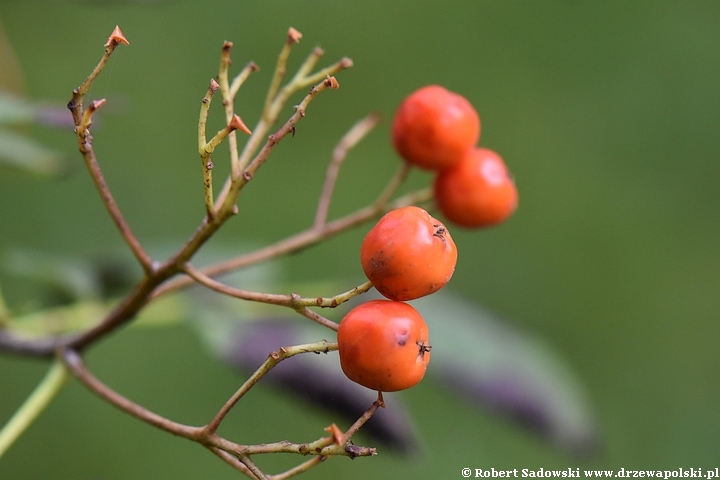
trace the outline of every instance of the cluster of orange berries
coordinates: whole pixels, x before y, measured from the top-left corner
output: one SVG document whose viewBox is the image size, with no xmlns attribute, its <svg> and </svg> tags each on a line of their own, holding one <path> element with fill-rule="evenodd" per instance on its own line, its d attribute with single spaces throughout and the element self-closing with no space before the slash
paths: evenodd
<svg viewBox="0 0 720 480">
<path fill-rule="evenodd" d="M 390 211 L 368 232 L 361 246 L 361 264 L 367 277 L 378 291 L 389 300 L 371 300 L 351 310 L 342 320 L 338 332 L 338 345 L 341 367 L 348 378 L 368 388 L 389 392 L 410 388 L 423 378 L 430 359 L 427 325 L 417 310 L 405 302 L 436 292 L 450 280 L 457 262 L 457 248 L 444 224 L 419 207 L 409 206 Z M 480 134 L 480 117 L 467 99 L 438 85 L 430 85 L 413 92 L 400 105 L 393 120 L 392 139 L 397 152 L 410 165 L 435 172 L 434 197 L 438 208 L 449 221 L 467 228 L 495 225 L 507 219 L 517 207 L 518 194 L 510 172 L 500 156 L 489 149 L 476 147 Z"/>
</svg>

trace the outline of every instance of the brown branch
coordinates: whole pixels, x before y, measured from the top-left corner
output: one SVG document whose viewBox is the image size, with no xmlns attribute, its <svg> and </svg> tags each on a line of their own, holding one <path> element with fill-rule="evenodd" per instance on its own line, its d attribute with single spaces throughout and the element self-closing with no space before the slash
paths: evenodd
<svg viewBox="0 0 720 480">
<path fill-rule="evenodd" d="M 80 125 L 82 121 L 83 109 L 82 104 L 84 97 L 87 93 L 98 75 L 100 74 L 116 47 L 121 43 L 128 45 L 129 44 L 117 25 L 105 45 L 105 49 L 103 55 L 98 63 L 80 86 L 73 90 L 73 94 L 71 99 L 67 106 L 70 109 L 76 126 Z"/>
<path fill-rule="evenodd" d="M 132 416 L 165 431 L 188 439 L 197 440 L 200 436 L 202 429 L 177 423 L 146 409 L 116 392 L 101 382 L 88 371 L 81 356 L 75 351 L 71 349 L 66 349 L 59 354 L 61 360 L 71 372 L 75 378 L 96 395 L 119 409 Z"/>
<path fill-rule="evenodd" d="M 248 467 L 234 456 L 216 447 L 206 445 L 207 449 L 224 461 L 236 470 L 244 474 L 250 478 L 256 480 L 257 478 L 248 468 Z"/>
<path fill-rule="evenodd" d="M 240 399 L 266 374 L 282 361 L 293 356 L 303 353 L 315 352 L 316 353 L 327 353 L 331 351 L 337 350 L 337 343 L 331 343 L 324 340 L 315 343 L 293 346 L 283 347 L 271 353 L 266 360 L 222 407 L 211 421 L 204 429 L 205 434 L 214 434 L 225 417 Z"/>
<path fill-rule="evenodd" d="M 94 101 L 87 110 L 83 110 L 83 100 L 96 78 L 101 72 L 118 44 L 129 44 L 117 26 L 106 43 L 103 55 L 98 63 L 89 75 L 80 86 L 73 90 L 72 97 L 67 106 L 72 114 L 78 143 L 78 147 L 93 181 L 107 210 L 120 233 L 143 268 L 145 272 L 150 272 L 154 266 L 150 257 L 143 249 L 133 234 L 110 191 L 98 164 L 92 145 L 92 138 L 89 131 L 91 117 L 95 110 L 103 104 L 104 100 Z"/>
<path fill-rule="evenodd" d="M 390 210 L 432 199 L 432 190 L 429 188 L 412 192 L 384 205 L 376 201 L 373 205 L 367 206 L 345 216 L 328 223 L 320 228 L 312 227 L 296 234 L 257 250 L 198 270 L 208 276 L 213 277 L 278 257 L 299 251 L 380 216 Z M 159 288 L 152 296 L 156 297 L 193 284 L 193 279 L 188 277 L 174 279 Z"/>
<path fill-rule="evenodd" d="M 258 466 L 252 461 L 249 455 L 243 454 L 238 454 L 238 458 L 254 475 L 258 480 L 268 480 L 267 475 L 262 472 Z"/>
<path fill-rule="evenodd" d="M 378 398 L 363 414 L 345 433 L 343 437 L 341 444 L 346 444 L 350 439 L 372 416 L 380 407 L 384 408 L 385 406 L 384 401 L 382 396 L 382 392 L 378 392 Z"/>
<path fill-rule="evenodd" d="M 69 348 L 59 350 L 58 354 L 60 359 L 76 379 L 97 396 L 126 413 L 144 422 L 175 435 L 201 444 L 209 448 L 217 448 L 238 457 L 243 456 L 250 456 L 263 453 L 294 453 L 304 455 L 335 456 L 368 456 L 376 454 L 375 448 L 361 447 L 350 444 L 341 445 L 333 444 L 332 438 L 322 437 L 314 442 L 299 444 L 283 441 L 274 443 L 253 445 L 241 445 L 214 434 L 212 423 L 202 427 L 189 426 L 172 421 L 137 404 L 116 392 L 96 378 L 87 368 L 79 353 Z M 337 345 L 326 342 L 317 343 L 284 348 L 285 352 L 278 355 L 279 360 L 301 353 L 335 350 Z M 232 406 L 227 407 L 231 398 L 214 420 L 215 430 Z M 241 397 L 246 392 L 242 388 L 233 397 Z M 272 369 L 265 364 L 258 371 Z M 254 384 L 265 373 L 261 373 L 252 383 Z M 283 351 L 279 349 L 268 357 Z"/>
<path fill-rule="evenodd" d="M 366 292 L 372 288 L 372 283 L 368 281 L 346 292 L 330 297 L 300 297 L 297 293 L 287 294 L 275 294 L 251 291 L 230 286 L 217 281 L 206 275 L 189 264 L 185 264 L 184 272 L 200 284 L 220 293 L 239 299 L 282 306 L 288 307 L 297 310 L 311 306 L 315 306 L 325 308 L 334 308 L 348 301 L 356 296 Z"/>
</svg>

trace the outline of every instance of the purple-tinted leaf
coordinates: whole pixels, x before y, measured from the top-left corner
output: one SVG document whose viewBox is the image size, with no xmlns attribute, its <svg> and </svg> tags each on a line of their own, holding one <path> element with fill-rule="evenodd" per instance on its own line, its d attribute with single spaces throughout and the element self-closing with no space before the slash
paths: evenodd
<svg viewBox="0 0 720 480">
<path fill-rule="evenodd" d="M 599 436 L 594 417 L 584 391 L 575 377 L 566 365 L 544 341 L 514 325 L 502 321 L 475 305 L 446 291 L 412 302 L 429 324 L 432 360 L 427 374 L 475 404 L 490 409 L 514 420 L 536 432 L 554 444 L 579 455 L 589 454 L 598 447 Z"/>
</svg>

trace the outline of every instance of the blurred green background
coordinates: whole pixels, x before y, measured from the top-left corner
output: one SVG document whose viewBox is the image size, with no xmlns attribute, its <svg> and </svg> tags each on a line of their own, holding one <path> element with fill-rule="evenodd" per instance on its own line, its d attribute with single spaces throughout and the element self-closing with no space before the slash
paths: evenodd
<svg viewBox="0 0 720 480">
<path fill-rule="evenodd" d="M 516 176 L 521 207 L 506 225 L 486 231 L 451 230 L 462 254 L 450 288 L 546 339 L 574 370 L 592 399 L 604 440 L 598 455 L 582 460 L 568 456 L 507 421 L 479 411 L 428 381 L 401 395 L 408 402 L 424 442 L 423 452 L 411 461 L 384 451 L 374 459 L 332 459 L 312 471 L 307 478 L 461 478 L 461 468 L 499 468 L 708 469 L 720 466 L 720 189 L 720 3 L 715 1 L 397 1 L 184 1 L 160 2 L 0 2 L 0 21 L 19 59 L 29 97 L 64 104 L 97 61 L 110 31 L 118 23 L 132 45 L 119 49 L 89 95 L 110 99 L 94 131 L 96 151 L 110 186 L 140 240 L 153 244 L 180 242 L 190 234 L 203 215 L 201 176 L 195 148 L 198 105 L 216 68 L 223 39 L 234 42 L 234 69 L 253 59 L 262 69 L 241 89 L 236 110 L 251 127 L 256 121 L 279 48 L 290 25 L 304 34 L 289 63 L 292 70 L 316 44 L 325 49 L 324 65 L 349 55 L 356 66 L 338 75 L 341 88 L 316 98 L 293 139 L 286 139 L 240 198 L 240 213 L 216 239 L 220 246 L 268 243 L 305 228 L 311 221 L 325 165 L 335 142 L 357 119 L 377 109 L 386 121 L 351 153 L 340 179 L 331 215 L 344 214 L 370 201 L 399 163 L 389 143 L 388 122 L 402 97 L 424 84 L 439 83 L 466 96 L 479 110 L 484 127 L 480 143 L 501 153 Z M 236 478 L 240 475 L 201 448 L 130 419 L 72 383 L 0 461 L 0 479 Z M 189 328 L 121 331 L 93 349 L 89 357 L 98 376 L 127 396 L 170 417 L 193 425 L 205 421 L 237 386 L 241 377 L 212 357 Z M 0 249 L 22 247 L 60 255 L 94 258 L 123 246 L 82 167 L 71 132 L 36 127 L 33 135 L 71 157 L 75 172 L 61 180 L 42 180 L 9 170 L 0 171 Z M 240 441 L 311 440 L 334 418 L 259 387 L 240 404 L 227 434 Z M 287 265 L 290 281 L 340 280 L 350 285 L 362 282 L 357 253 L 362 227 L 291 258 Z M 44 362 L 0 356 L 0 424 L 8 418 L 45 372 Z M 0 275 L 11 306 L 28 306 L 33 301 L 26 284 Z M 297 458 L 259 459 L 260 465 L 274 472 Z M 431 176 L 415 172 L 406 188 L 425 186 Z"/>
</svg>

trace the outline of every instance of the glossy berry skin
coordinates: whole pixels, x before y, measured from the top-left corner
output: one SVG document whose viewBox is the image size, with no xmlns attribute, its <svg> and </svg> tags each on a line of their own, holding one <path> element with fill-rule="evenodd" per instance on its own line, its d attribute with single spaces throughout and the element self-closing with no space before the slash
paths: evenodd
<svg viewBox="0 0 720 480">
<path fill-rule="evenodd" d="M 415 385 L 423 378 L 430 359 L 430 347 L 428 343 L 428 328 L 420 314 L 411 306 L 405 303 L 386 300 L 372 300 L 355 307 L 341 321 L 337 336 L 340 361 L 342 370 L 349 379 L 370 389 L 385 392 L 391 392 L 406 389 Z"/>
<path fill-rule="evenodd" d="M 420 168 L 432 170 L 443 170 L 456 164 L 467 150 L 478 143 L 481 128 L 479 115 L 467 99 L 438 85 L 430 85 L 415 91 L 403 100 L 394 117 L 392 128 L 392 138 L 393 144 L 399 155 L 409 163 Z"/>
<path fill-rule="evenodd" d="M 362 243 L 360 255 L 363 269 L 367 277 L 382 295 L 392 300 L 403 301 L 415 299 L 435 292 L 444 286 L 453 275 L 457 260 L 457 248 L 449 232 L 444 225 L 419 207 L 409 206 L 387 212 L 367 234 Z"/>
<path fill-rule="evenodd" d="M 516 210 L 518 203 L 518 193 L 513 179 L 505 163 L 497 153 L 485 148 L 476 148 L 468 151 L 459 164 L 440 173 L 436 178 L 434 184 L 434 195 L 438 207 L 445 217 L 451 222 L 464 227 L 473 228 L 495 225 L 504 221 Z"/>
</svg>

